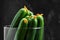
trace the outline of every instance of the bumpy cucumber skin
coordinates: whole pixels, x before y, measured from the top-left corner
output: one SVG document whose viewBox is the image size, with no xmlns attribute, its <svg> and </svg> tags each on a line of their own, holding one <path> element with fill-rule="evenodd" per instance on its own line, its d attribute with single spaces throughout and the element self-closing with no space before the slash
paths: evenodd
<svg viewBox="0 0 60 40">
<path fill-rule="evenodd" d="M 26 40 L 34 40 L 36 32 L 36 29 L 33 28 L 37 27 L 37 19 L 32 18 L 30 22 L 31 23 L 27 23 L 31 25 L 28 25 L 29 27 L 28 31 L 26 37 L 27 35 Z"/>
<path fill-rule="evenodd" d="M 30 16 L 33 15 L 33 12 L 32 12 L 28 10 L 26 13 L 26 10 L 24 8 L 22 8 L 17 13 L 15 16 L 10 26 L 11 28 L 17 28 L 19 23 L 21 21 L 21 19 L 29 15 Z M 9 29 L 7 34 L 7 38 L 9 38 L 10 36 L 11 29 Z M 29 11 L 29 12 L 28 11 Z"/>
<path fill-rule="evenodd" d="M 24 16 L 29 14 L 23 9 L 25 8 L 21 8 L 17 13 L 14 18 L 10 26 L 11 27 L 8 31 L 7 36 L 8 39 L 10 36 L 11 28 L 17 28 L 20 21 L 23 17 L 26 17 Z"/>
<path fill-rule="evenodd" d="M 30 16 L 33 15 L 33 14 L 34 13 L 29 10 L 26 11 L 24 8 L 21 8 L 17 13 L 14 18 L 11 24 L 11 27 L 17 27 L 19 23 L 19 21 L 23 18 L 28 15 Z"/>
<path fill-rule="evenodd" d="M 23 8 L 19 10 L 15 16 L 10 26 L 10 29 L 8 30 L 7 37 L 8 39 L 10 36 L 11 28 L 12 28 L 19 27 L 17 26 L 19 22 L 22 17 L 19 16 L 23 16 L 26 14 L 24 10 L 24 8 Z M 22 15 L 22 14 L 23 14 L 24 15 Z"/>
<path fill-rule="evenodd" d="M 28 23 L 24 23 L 24 19 L 26 18 L 23 18 L 19 24 L 18 28 L 15 35 L 14 40 L 24 40 L 25 35 L 28 27 Z"/>
<path fill-rule="evenodd" d="M 11 24 L 11 27 L 17 27 L 17 26 L 19 23 L 20 20 L 22 20 L 20 19 L 26 15 L 26 11 L 25 13 L 24 8 L 23 8 L 19 10 L 16 14 Z"/>
<path fill-rule="evenodd" d="M 38 29 L 36 35 L 35 40 L 43 40 L 44 36 L 43 38 L 44 32 L 44 19 L 42 15 L 38 15 L 37 18 L 38 22 L 38 26 L 36 27 L 41 27 L 41 29 Z"/>
</svg>

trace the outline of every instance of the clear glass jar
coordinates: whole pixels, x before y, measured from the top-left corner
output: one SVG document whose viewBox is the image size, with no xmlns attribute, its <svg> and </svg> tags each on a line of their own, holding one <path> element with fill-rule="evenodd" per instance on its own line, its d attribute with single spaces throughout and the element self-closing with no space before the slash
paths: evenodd
<svg viewBox="0 0 60 40">
<path fill-rule="evenodd" d="M 10 25 L 7 25 L 4 27 L 4 40 L 14 40 L 15 34 L 17 30 L 17 28 L 11 28 Z M 37 28 L 29 28 L 30 31 L 31 29 L 38 30 L 39 31 L 39 29 L 41 29 L 40 27 L 37 27 Z M 10 36 L 7 38 L 7 33 Z M 24 28 L 24 29 L 26 29 Z M 9 29 L 10 29 L 10 30 Z M 8 32 L 9 31 L 9 32 Z M 9 34 L 8 33 L 9 33 Z"/>
</svg>

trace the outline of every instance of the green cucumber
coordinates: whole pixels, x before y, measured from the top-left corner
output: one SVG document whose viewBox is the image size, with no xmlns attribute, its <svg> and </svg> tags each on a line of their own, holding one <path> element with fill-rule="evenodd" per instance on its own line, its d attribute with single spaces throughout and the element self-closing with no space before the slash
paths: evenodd
<svg viewBox="0 0 60 40">
<path fill-rule="evenodd" d="M 29 16 L 33 16 L 33 12 L 32 12 L 29 10 L 28 9 Z"/>
<path fill-rule="evenodd" d="M 30 26 L 31 28 L 31 22 L 32 16 L 27 16 L 24 18 L 28 19 L 28 28 L 24 38 L 26 40 L 29 29 Z"/>
<path fill-rule="evenodd" d="M 36 32 L 36 29 L 33 28 L 37 27 L 37 20 L 35 15 L 31 20 L 30 23 L 27 24 L 31 24 L 27 26 L 29 27 L 28 30 L 26 37 L 26 40 L 34 40 Z"/>
<path fill-rule="evenodd" d="M 40 27 L 40 29 L 37 29 L 35 40 L 43 40 L 44 30 L 44 19 L 42 15 L 41 14 L 37 14 L 37 17 L 38 23 L 37 27 Z"/>
<path fill-rule="evenodd" d="M 13 19 L 12 24 L 11 22 L 11 27 L 17 27 L 19 23 L 19 21 L 23 18 L 28 15 L 31 16 L 29 15 L 33 15 L 33 12 L 29 11 L 24 5 L 24 8 L 22 8 L 18 11 Z"/>
<path fill-rule="evenodd" d="M 14 40 L 24 40 L 25 35 L 28 27 L 28 20 L 25 18 L 23 18 L 19 24 L 18 28 L 15 35 Z"/>
<path fill-rule="evenodd" d="M 10 29 L 8 30 L 7 37 L 8 39 L 11 35 L 10 36 L 11 30 L 11 28 L 17 28 L 19 23 L 23 17 L 27 16 L 28 14 L 28 12 L 26 11 L 29 11 L 24 8 L 21 8 L 17 13 L 14 18 L 10 26 Z"/>
<path fill-rule="evenodd" d="M 11 24 L 11 27 L 17 27 L 19 23 L 19 21 L 26 15 L 26 11 L 25 13 L 24 8 L 23 8 L 19 10 L 15 16 Z"/>
<path fill-rule="evenodd" d="M 17 12 L 17 13 L 12 21 L 11 26 L 10 24 L 10 29 L 8 30 L 7 37 L 8 39 L 11 35 L 10 36 L 11 31 L 11 28 L 17 28 L 19 23 L 21 20 L 23 18 L 29 15 L 29 16 L 34 14 L 33 13 L 33 12 L 30 11 L 26 9 L 26 7 L 22 8 Z"/>
</svg>

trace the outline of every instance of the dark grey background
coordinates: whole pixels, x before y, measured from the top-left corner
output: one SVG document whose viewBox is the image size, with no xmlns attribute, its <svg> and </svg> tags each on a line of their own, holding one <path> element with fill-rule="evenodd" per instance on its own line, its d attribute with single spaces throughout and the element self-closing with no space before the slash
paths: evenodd
<svg viewBox="0 0 60 40">
<path fill-rule="evenodd" d="M 27 1 L 21 0 L 0 0 L 0 5 L 1 3 L 0 8 L 1 6 L 0 11 L 1 9 L 0 18 L 0 40 L 3 40 L 3 27 L 6 25 L 10 25 L 11 22 L 13 18 L 17 11 L 25 5 L 29 8 L 28 9 L 34 12 L 35 15 L 37 12 L 42 13 L 44 14 L 45 22 L 45 34 L 44 38 L 46 38 L 43 40 L 60 40 L 60 0 L 28 0 L 30 1 L 26 0 Z"/>
</svg>

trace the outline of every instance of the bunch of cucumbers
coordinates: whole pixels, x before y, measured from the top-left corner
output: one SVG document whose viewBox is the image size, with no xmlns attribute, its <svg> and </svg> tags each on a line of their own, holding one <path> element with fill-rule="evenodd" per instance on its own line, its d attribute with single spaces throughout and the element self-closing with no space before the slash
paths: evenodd
<svg viewBox="0 0 60 40">
<path fill-rule="evenodd" d="M 13 28 L 17 28 L 17 30 L 15 34 L 14 40 L 43 40 L 44 30 L 44 21 L 43 14 L 41 14 L 37 13 L 36 15 L 32 14 L 34 13 L 32 12 L 26 8 L 26 6 L 23 7 L 25 8 L 21 8 L 16 14 L 17 15 L 15 15 L 10 27 Z"/>
</svg>

